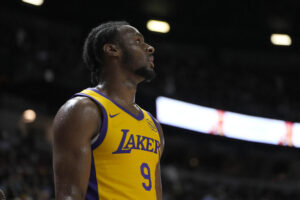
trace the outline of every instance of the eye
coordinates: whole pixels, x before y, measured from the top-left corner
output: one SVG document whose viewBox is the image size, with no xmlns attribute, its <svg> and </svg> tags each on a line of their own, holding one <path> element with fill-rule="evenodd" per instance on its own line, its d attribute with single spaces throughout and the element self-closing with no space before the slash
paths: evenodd
<svg viewBox="0 0 300 200">
<path fill-rule="evenodd" d="M 139 37 L 136 41 L 138 44 L 141 43 L 141 39 Z"/>
</svg>

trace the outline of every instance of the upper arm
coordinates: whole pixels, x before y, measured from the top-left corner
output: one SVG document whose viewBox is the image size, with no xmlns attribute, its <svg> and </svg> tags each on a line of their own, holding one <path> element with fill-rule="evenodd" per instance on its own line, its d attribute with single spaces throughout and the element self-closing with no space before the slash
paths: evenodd
<svg viewBox="0 0 300 200">
<path fill-rule="evenodd" d="M 83 199 L 87 190 L 88 180 L 90 175 L 91 161 L 92 154 L 91 153 L 91 139 L 98 129 L 99 125 L 101 122 L 101 116 L 98 108 L 95 103 L 85 97 L 77 97 L 70 100 L 60 108 L 54 120 L 53 127 L 54 132 L 53 137 L 53 163 L 56 200 L 68 198 L 72 199 Z"/>
</svg>

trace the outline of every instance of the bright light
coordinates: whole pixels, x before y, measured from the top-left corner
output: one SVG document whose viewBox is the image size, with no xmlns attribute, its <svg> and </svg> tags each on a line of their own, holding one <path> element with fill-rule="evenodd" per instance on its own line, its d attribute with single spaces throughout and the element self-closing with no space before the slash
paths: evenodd
<svg viewBox="0 0 300 200">
<path fill-rule="evenodd" d="M 185 102 L 164 97 L 158 97 L 156 100 L 156 108 L 157 118 L 161 123 L 198 132 L 202 133 L 225 136 L 226 137 L 262 143 L 300 147 L 300 123 L 294 123 L 285 121 L 252 116 L 219 110 L 201 106 Z"/>
<path fill-rule="evenodd" d="M 41 6 L 44 2 L 44 0 L 22 0 L 22 2 L 30 4 L 37 6 Z"/>
<path fill-rule="evenodd" d="M 170 26 L 167 22 L 156 20 L 150 20 L 147 22 L 147 26 L 148 30 L 155 32 L 165 33 L 169 32 L 170 28 Z"/>
<path fill-rule="evenodd" d="M 36 114 L 34 110 L 29 109 L 25 111 L 24 110 L 23 117 L 24 122 L 28 123 L 32 123 L 36 118 Z"/>
<path fill-rule="evenodd" d="M 231 112 L 225 112 L 224 117 L 224 121 L 223 128 L 224 134 L 228 137 L 233 138 L 250 141 L 257 142 L 272 144 L 279 144 L 281 139 L 284 135 L 286 131 L 286 125 L 284 121 L 278 120 L 259 117 L 250 116 Z"/>
<path fill-rule="evenodd" d="M 173 126 L 187 129 L 204 133 L 209 133 L 214 125 L 218 122 L 218 114 L 215 109 L 205 107 L 172 99 L 164 97 L 159 97 L 156 99 L 157 119 L 161 122 Z"/>
<path fill-rule="evenodd" d="M 270 39 L 272 43 L 272 44 L 276 45 L 285 46 L 290 46 L 292 43 L 291 37 L 289 35 L 285 34 L 272 34 L 270 38 Z"/>
</svg>

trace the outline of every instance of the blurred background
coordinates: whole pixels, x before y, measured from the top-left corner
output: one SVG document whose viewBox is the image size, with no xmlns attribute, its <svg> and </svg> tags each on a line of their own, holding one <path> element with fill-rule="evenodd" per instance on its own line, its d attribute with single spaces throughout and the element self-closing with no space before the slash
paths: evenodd
<svg viewBox="0 0 300 200">
<path fill-rule="evenodd" d="M 157 77 L 152 83 L 139 85 L 136 102 L 155 115 L 155 99 L 160 95 L 208 107 L 251 115 L 300 123 L 300 91 L 299 87 L 300 73 L 300 33 L 299 18 L 300 2 L 296 0 L 274 1 L 261 0 L 241 1 L 236 0 L 228 1 L 206 0 L 193 1 L 167 0 L 122 1 L 44 0 L 39 7 L 19 0 L 2 0 L 0 4 L 0 187 L 7 199 L 34 200 L 54 199 L 51 140 L 51 127 L 53 118 L 61 105 L 75 93 L 90 86 L 90 74 L 84 65 L 81 58 L 83 42 L 90 29 L 107 20 L 126 20 L 132 25 L 138 28 L 148 42 L 156 48 L 155 61 Z M 300 152 L 298 148 L 242 141 L 219 136 L 199 133 L 162 124 L 166 140 L 165 150 L 162 159 L 162 176 L 164 200 L 255 200 L 300 199 Z M 148 30 L 146 24 L 149 19 L 163 20 L 169 23 L 170 31 L 164 34 Z M 289 42 L 278 45 L 270 40 L 273 33 L 288 34 Z"/>
</svg>

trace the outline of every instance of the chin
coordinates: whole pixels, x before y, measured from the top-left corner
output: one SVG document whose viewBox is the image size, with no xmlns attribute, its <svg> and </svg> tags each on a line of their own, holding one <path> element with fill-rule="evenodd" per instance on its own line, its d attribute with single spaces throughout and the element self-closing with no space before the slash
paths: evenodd
<svg viewBox="0 0 300 200">
<path fill-rule="evenodd" d="M 149 82 L 155 78 L 156 74 L 153 68 L 151 67 L 142 67 L 140 68 L 135 71 L 135 75 L 136 74 L 143 77 L 147 83 L 148 82 Z"/>
</svg>

